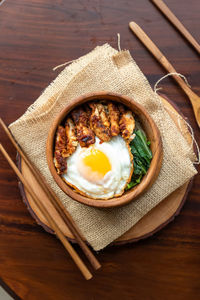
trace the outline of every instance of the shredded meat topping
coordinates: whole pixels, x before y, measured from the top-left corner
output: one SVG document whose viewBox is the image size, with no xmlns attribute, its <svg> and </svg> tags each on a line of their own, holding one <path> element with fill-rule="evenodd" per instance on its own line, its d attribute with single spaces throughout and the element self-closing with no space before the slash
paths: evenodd
<svg viewBox="0 0 200 300">
<path fill-rule="evenodd" d="M 120 117 L 119 126 L 122 137 L 126 140 L 130 140 L 129 141 L 133 138 L 133 132 L 135 128 L 135 121 L 132 112 L 130 110 L 126 110 L 124 106 L 120 105 L 119 104 Z"/>
<path fill-rule="evenodd" d="M 75 131 L 75 126 L 71 118 L 67 118 L 66 122 L 65 123 L 65 129 L 67 140 L 68 141 L 67 144 L 67 153 L 69 157 L 74 151 L 75 151 L 78 144 L 78 143 Z"/>
<path fill-rule="evenodd" d="M 57 172 L 59 175 L 63 174 L 67 172 L 67 165 L 66 158 L 62 156 L 61 152 L 58 150 L 56 150 L 54 154 L 54 163 L 57 170 Z"/>
<path fill-rule="evenodd" d="M 118 135 L 120 131 L 119 126 L 119 113 L 120 115 L 118 107 L 114 103 L 110 102 L 108 104 L 108 109 L 110 120 L 111 125 L 110 129 L 111 133 L 112 136 L 116 136 Z"/>
<path fill-rule="evenodd" d="M 90 127 L 89 129 L 88 122 L 88 116 L 86 112 L 81 108 L 77 108 L 79 109 L 75 109 L 72 113 L 72 117 L 76 126 L 76 129 L 77 139 L 81 146 L 82 147 L 87 147 L 90 145 L 95 143 L 95 137 L 94 133 Z"/>
<path fill-rule="evenodd" d="M 89 103 L 90 108 L 91 106 L 92 112 L 90 118 L 90 126 L 94 132 L 97 137 L 103 142 L 108 141 L 111 139 L 110 124 L 109 120 L 104 107 L 102 104 L 100 104 L 92 102 L 93 103 Z"/>
<path fill-rule="evenodd" d="M 58 174 L 62 174 L 66 172 L 67 170 L 67 166 L 66 157 L 68 157 L 69 156 L 67 152 L 67 139 L 65 131 L 65 129 L 63 126 L 59 126 L 56 133 L 55 145 L 54 162 Z"/>
<path fill-rule="evenodd" d="M 67 150 L 67 141 L 68 143 L 67 139 L 65 129 L 63 126 L 59 126 L 56 133 L 55 148 L 55 150 L 59 150 L 61 153 L 63 157 L 68 157 Z"/>
</svg>

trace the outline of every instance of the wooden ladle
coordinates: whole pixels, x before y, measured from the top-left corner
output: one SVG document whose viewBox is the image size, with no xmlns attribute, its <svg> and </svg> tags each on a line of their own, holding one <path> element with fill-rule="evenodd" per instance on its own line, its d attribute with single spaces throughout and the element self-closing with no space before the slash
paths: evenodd
<svg viewBox="0 0 200 300">
<path fill-rule="evenodd" d="M 146 47 L 166 70 L 171 73 L 177 73 L 175 69 L 163 54 L 153 42 L 140 27 L 134 22 L 130 22 L 129 25 L 130 28 L 133 32 Z M 173 77 L 188 97 L 192 105 L 194 113 L 197 123 L 200 129 L 200 97 L 194 93 L 186 83 L 177 75 L 172 75 Z"/>
</svg>

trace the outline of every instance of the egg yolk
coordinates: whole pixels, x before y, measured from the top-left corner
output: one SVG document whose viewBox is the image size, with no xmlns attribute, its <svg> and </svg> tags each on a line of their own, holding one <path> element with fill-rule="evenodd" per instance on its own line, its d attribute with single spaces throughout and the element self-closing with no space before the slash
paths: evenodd
<svg viewBox="0 0 200 300">
<path fill-rule="evenodd" d="M 94 148 L 91 147 L 85 154 L 82 160 L 83 164 L 87 167 L 89 167 L 92 173 L 98 173 L 99 177 L 98 175 L 99 178 L 103 178 L 106 174 L 107 173 L 111 170 L 111 166 L 110 162 L 108 158 L 103 152 L 98 149 Z"/>
<path fill-rule="evenodd" d="M 105 179 L 104 178 L 107 173 L 112 170 L 112 167 L 109 159 L 104 152 L 92 146 L 88 148 L 83 150 L 79 158 L 78 164 L 78 168 L 80 175 L 88 181 L 97 184 L 101 184 L 101 181 Z"/>
</svg>

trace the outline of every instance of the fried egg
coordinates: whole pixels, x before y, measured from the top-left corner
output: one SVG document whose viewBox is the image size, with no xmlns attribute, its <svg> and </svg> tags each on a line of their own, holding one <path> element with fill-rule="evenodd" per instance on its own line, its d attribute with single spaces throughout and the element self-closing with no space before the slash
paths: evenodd
<svg viewBox="0 0 200 300">
<path fill-rule="evenodd" d="M 62 175 L 63 180 L 81 194 L 88 196 L 95 199 L 107 199 L 119 196 L 123 193 L 127 184 L 131 179 L 133 169 L 132 156 L 129 145 L 124 140 L 120 135 L 114 137 L 108 142 L 99 143 L 101 142 L 96 136 L 95 143 L 87 148 L 82 148 L 79 144 L 74 152 L 71 156 L 67 158 L 67 173 Z"/>
</svg>

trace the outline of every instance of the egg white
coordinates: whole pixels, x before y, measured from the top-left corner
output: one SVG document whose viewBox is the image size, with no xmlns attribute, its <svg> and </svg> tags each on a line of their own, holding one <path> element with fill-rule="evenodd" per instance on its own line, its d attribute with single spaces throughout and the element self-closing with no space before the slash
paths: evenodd
<svg viewBox="0 0 200 300">
<path fill-rule="evenodd" d="M 63 180 L 77 191 L 84 195 L 88 196 L 95 199 L 107 199 L 119 196 L 123 193 L 125 188 L 127 184 L 131 179 L 132 174 L 133 170 L 132 157 L 130 149 L 122 137 L 119 135 L 114 137 L 108 142 L 104 142 L 100 144 L 100 140 L 96 137 L 95 142 L 92 146 L 101 151 L 106 155 L 110 162 L 111 166 L 111 171 L 108 172 L 101 181 L 97 182 L 90 182 L 80 174 L 78 166 L 79 158 L 84 148 L 81 148 L 79 144 L 76 150 L 67 160 L 67 173 L 62 175 Z"/>
</svg>

